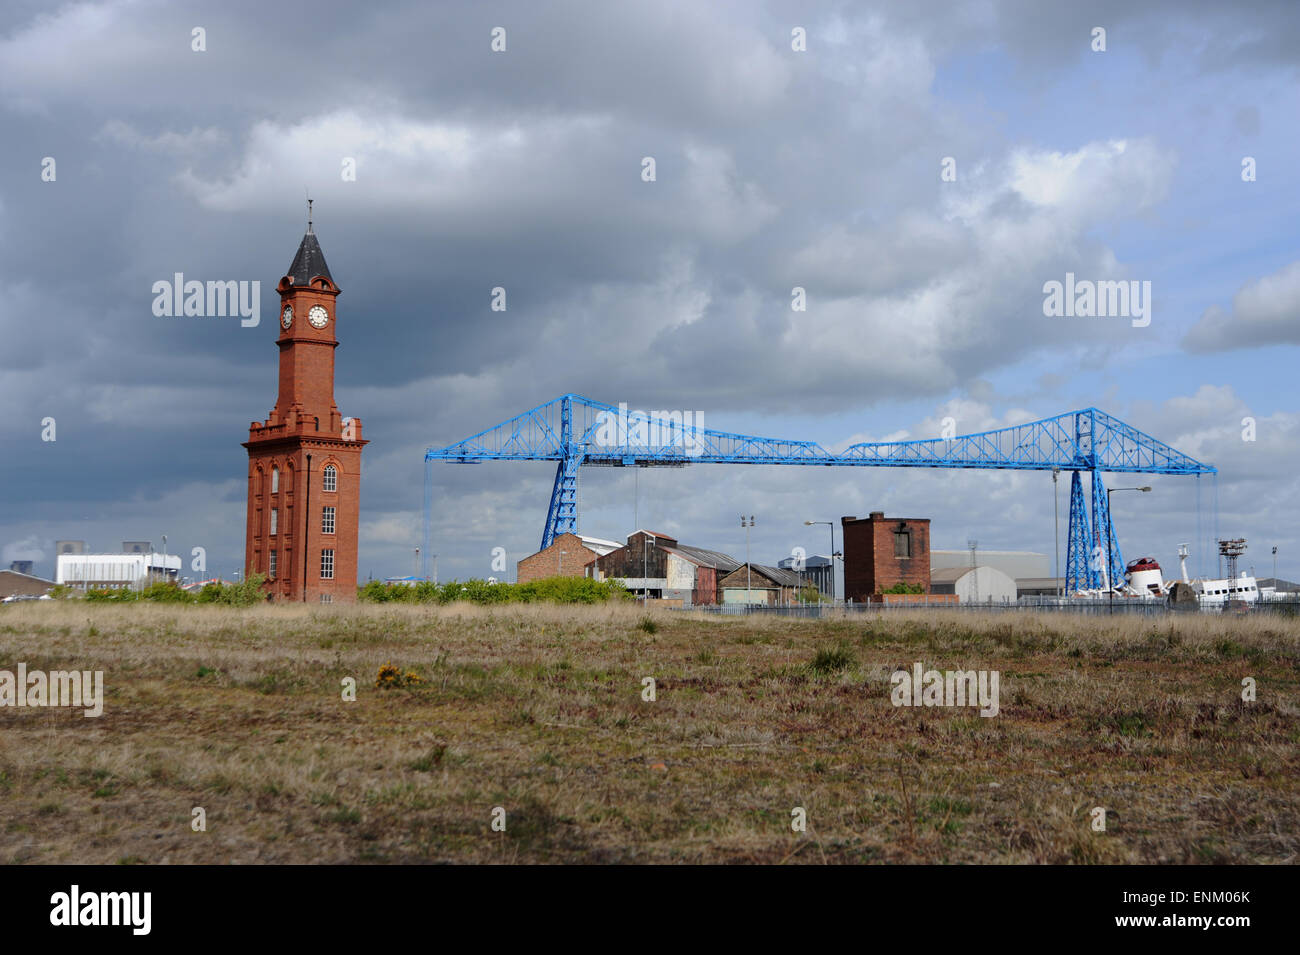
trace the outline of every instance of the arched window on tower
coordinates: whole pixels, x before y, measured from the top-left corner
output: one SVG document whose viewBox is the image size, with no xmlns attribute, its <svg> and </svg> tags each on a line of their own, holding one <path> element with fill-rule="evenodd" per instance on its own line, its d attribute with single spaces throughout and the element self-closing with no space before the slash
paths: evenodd
<svg viewBox="0 0 1300 955">
<path fill-rule="evenodd" d="M 328 492 L 333 492 L 337 490 L 337 472 L 334 465 L 327 465 L 324 470 L 323 475 L 323 491 Z"/>
<path fill-rule="evenodd" d="M 316 431 L 320 431 L 320 426 L 319 417 L 314 417 L 314 426 Z"/>
<path fill-rule="evenodd" d="M 278 467 L 273 467 L 272 471 L 271 486 L 271 493 L 274 494 L 278 493 L 279 477 L 279 472 Z"/>
</svg>

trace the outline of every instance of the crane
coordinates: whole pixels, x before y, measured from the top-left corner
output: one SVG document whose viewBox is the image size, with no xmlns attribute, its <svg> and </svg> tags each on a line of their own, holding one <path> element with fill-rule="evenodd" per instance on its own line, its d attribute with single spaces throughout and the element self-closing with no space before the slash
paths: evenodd
<svg viewBox="0 0 1300 955">
<path fill-rule="evenodd" d="M 556 470 L 540 547 L 545 550 L 559 534 L 576 531 L 578 524 L 577 478 L 581 467 L 680 467 L 697 464 L 750 464 L 798 466 L 935 468 L 1070 471 L 1071 485 L 1066 572 L 1067 593 L 1102 587 L 1104 581 L 1123 580 L 1124 563 L 1110 517 L 1103 472 L 1207 476 L 1217 471 L 1128 424 L 1093 407 L 991 431 L 933 439 L 857 443 L 835 454 L 815 442 L 754 436 L 705 428 L 680 412 L 632 412 L 570 392 L 450 445 L 426 450 L 424 525 L 426 560 L 432 519 L 432 467 L 435 462 L 554 461 Z M 1089 474 L 1089 494 L 1085 496 L 1082 477 Z"/>
</svg>

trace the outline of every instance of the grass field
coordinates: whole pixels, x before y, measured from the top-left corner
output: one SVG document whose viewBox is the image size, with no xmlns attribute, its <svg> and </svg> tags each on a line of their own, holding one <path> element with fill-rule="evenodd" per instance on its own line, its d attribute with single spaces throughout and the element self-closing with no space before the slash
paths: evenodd
<svg viewBox="0 0 1300 955">
<path fill-rule="evenodd" d="M 1300 837 L 1300 621 L 1196 617 L 1164 619 L 922 613 L 828 621 L 693 617 L 626 606 L 359 606 L 354 608 L 114 606 L 15 604 L 0 611 L 0 669 L 103 669 L 107 696 L 102 718 L 85 719 L 79 710 L 0 708 L 0 859 L 13 863 L 503 862 L 1030 863 L 1296 862 Z M 939 669 L 1000 670 L 1000 713 L 984 719 L 972 708 L 904 708 L 890 703 L 890 673 L 917 661 Z M 388 661 L 423 678 L 412 687 L 375 688 L 376 673 Z M 1257 702 L 1240 699 L 1244 677 L 1257 680 Z M 1106 831 L 1090 828 L 1093 806 L 1106 809 Z M 190 829 L 194 806 L 206 811 L 206 832 Z M 791 831 L 795 806 L 807 813 L 807 832 Z M 356 702 L 342 700 L 346 677 L 357 680 Z M 492 830 L 493 808 L 505 809 L 505 832 Z M 656 700 L 642 700 L 644 677 L 656 680 Z"/>
</svg>

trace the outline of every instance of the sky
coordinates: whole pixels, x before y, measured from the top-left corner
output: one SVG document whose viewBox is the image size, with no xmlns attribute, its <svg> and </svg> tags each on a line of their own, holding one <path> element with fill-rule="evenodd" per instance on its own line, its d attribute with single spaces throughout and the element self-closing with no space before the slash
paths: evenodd
<svg viewBox="0 0 1300 955">
<path fill-rule="evenodd" d="M 314 198 L 314 228 L 339 287 L 336 397 L 342 413 L 364 421 L 360 578 L 409 575 L 421 539 L 425 448 L 445 446 L 567 392 L 633 408 L 690 410 L 712 428 L 844 447 L 858 441 L 937 437 L 947 417 L 963 435 L 1094 406 L 1219 469 L 1215 479 L 1151 477 L 1152 493 L 1114 497 L 1115 526 L 1126 559 L 1149 554 L 1173 569 L 1179 542 L 1193 543 L 1192 569 L 1214 570 L 1213 535 L 1249 539 L 1244 568 L 1299 579 L 1300 259 L 1298 212 L 1300 6 L 1285 2 L 906 3 L 735 2 L 306 3 L 4 0 L 0 50 L 0 554 L 54 575 L 53 541 L 74 538 L 111 552 L 124 540 L 151 540 L 185 556 L 202 546 L 210 574 L 242 570 L 249 422 L 264 419 L 276 400 L 276 290 L 305 230 L 307 192 Z M 638 525 L 745 559 L 741 514 L 756 516 L 748 554 L 773 565 L 796 547 L 825 554 L 827 529 L 802 523 L 870 513 L 929 518 L 934 547 L 1054 551 L 1053 488 L 1050 473 L 703 465 L 681 469 L 585 469 L 579 480 L 580 532 L 621 541 Z M 554 470 L 545 462 L 436 466 L 431 534 L 441 579 L 489 576 L 498 546 L 513 564 L 539 547 Z M 260 324 L 228 317 L 155 316 L 153 285 L 181 273 L 188 279 L 260 282 Z M 1150 283 L 1150 318 L 1045 315 L 1045 285 L 1077 279 Z"/>
</svg>

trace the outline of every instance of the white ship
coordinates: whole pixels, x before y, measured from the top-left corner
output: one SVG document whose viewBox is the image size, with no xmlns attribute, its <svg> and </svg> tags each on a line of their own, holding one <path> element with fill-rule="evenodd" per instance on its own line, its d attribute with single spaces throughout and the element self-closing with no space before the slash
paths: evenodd
<svg viewBox="0 0 1300 955">
<path fill-rule="evenodd" d="M 1129 562 L 1125 576 L 1126 583 L 1120 592 L 1127 596 L 1139 596 L 1149 598 L 1163 598 L 1167 595 L 1160 566 L 1154 558 L 1145 557 Z"/>
<path fill-rule="evenodd" d="M 1228 601 L 1254 603 L 1260 599 L 1256 579 L 1243 572 L 1235 580 L 1221 579 L 1207 579 L 1194 581 L 1192 585 L 1196 591 L 1201 605 L 1222 605 Z"/>
<path fill-rule="evenodd" d="M 1117 583 L 1113 591 L 1115 596 L 1126 597 L 1165 598 L 1167 594 L 1159 564 L 1151 556 L 1128 562 L 1122 583 Z M 1102 586 L 1093 589 L 1081 588 L 1072 592 L 1073 597 L 1090 598 L 1107 597 L 1112 593 L 1103 580 Z"/>
<path fill-rule="evenodd" d="M 1271 593 L 1261 594 L 1255 577 L 1243 571 L 1235 578 L 1201 578 L 1189 579 L 1186 566 L 1189 546 L 1185 543 L 1179 546 L 1181 582 L 1192 590 L 1200 606 L 1209 609 L 1221 609 L 1230 604 L 1252 604 L 1273 598 Z M 1128 562 L 1122 583 L 1117 583 L 1113 591 L 1116 596 L 1164 600 L 1171 597 L 1176 582 L 1165 582 L 1159 562 L 1148 556 Z M 1106 597 L 1110 592 L 1103 582 L 1103 587 L 1092 589 L 1080 589 L 1072 593 L 1074 597 Z"/>
<path fill-rule="evenodd" d="M 1117 583 L 1113 590 L 1114 595 L 1122 597 L 1132 597 L 1163 598 L 1167 595 L 1159 565 L 1153 558 L 1144 557 L 1128 563 L 1122 583 Z M 1104 581 L 1099 588 L 1078 588 L 1070 594 L 1074 597 L 1085 598 L 1108 597 L 1112 592 Z"/>
<path fill-rule="evenodd" d="M 1257 603 L 1261 596 L 1256 579 L 1244 571 L 1236 578 L 1203 578 L 1189 579 L 1186 567 L 1188 552 L 1187 543 L 1179 546 L 1180 571 L 1183 584 L 1188 585 L 1196 595 L 1199 605 L 1209 608 L 1221 608 L 1230 603 Z M 1117 585 L 1114 592 L 1118 596 L 1163 599 L 1169 596 L 1171 587 L 1164 581 L 1160 564 L 1150 556 L 1131 561 L 1127 564 L 1123 583 Z M 1104 587 L 1093 591 L 1080 591 L 1076 596 L 1105 596 L 1108 592 Z"/>
<path fill-rule="evenodd" d="M 1235 578 L 1198 578 L 1189 581 L 1186 569 L 1187 545 L 1182 543 L 1179 548 L 1180 567 L 1183 583 L 1189 583 L 1196 594 L 1201 607 L 1222 607 L 1228 603 L 1257 603 L 1260 599 L 1259 588 L 1255 577 L 1243 571 Z"/>
</svg>

